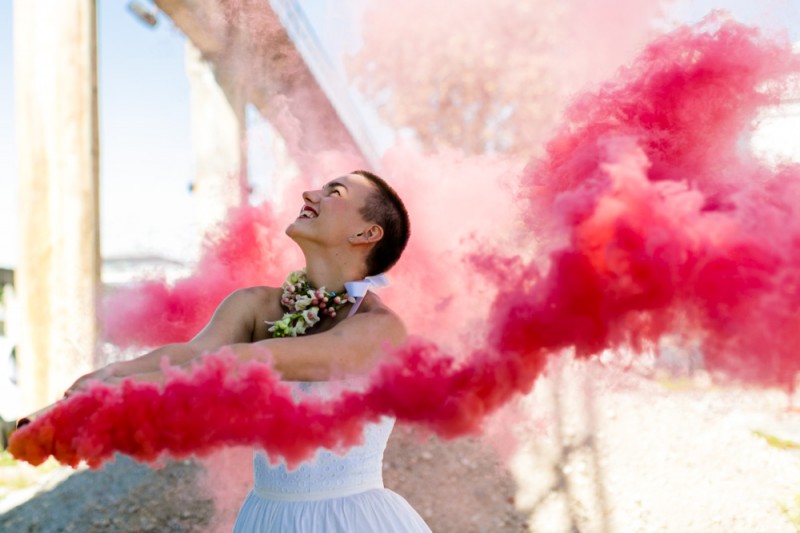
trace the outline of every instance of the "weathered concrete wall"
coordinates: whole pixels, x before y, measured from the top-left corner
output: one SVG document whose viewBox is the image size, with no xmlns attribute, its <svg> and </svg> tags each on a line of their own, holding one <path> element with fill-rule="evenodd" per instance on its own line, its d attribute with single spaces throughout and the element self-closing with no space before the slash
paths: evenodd
<svg viewBox="0 0 800 533">
<path fill-rule="evenodd" d="M 263 0 L 153 0 L 156 4 L 192 42 L 206 60 L 214 65 L 216 79 L 222 88 L 238 87 L 245 102 L 253 104 L 285 141 L 288 152 L 306 176 L 314 176 L 332 171 L 324 162 L 326 158 L 336 161 L 335 169 L 369 166 L 369 150 L 359 146 L 307 65 L 268 2 Z"/>
<path fill-rule="evenodd" d="M 203 58 L 199 50 L 190 43 L 186 44 L 186 67 L 191 90 L 191 114 L 192 144 L 195 172 L 193 190 L 198 208 L 199 225 L 206 228 L 222 220 L 228 208 L 240 205 L 245 200 L 248 191 L 245 149 L 245 105 L 243 92 L 239 84 L 222 88 L 217 80 L 214 65 Z"/>
<path fill-rule="evenodd" d="M 21 306 L 21 325 L 19 349 L 19 377 L 25 408 L 32 410 L 56 399 L 74 379 L 92 366 L 97 334 L 95 307 L 99 275 L 98 141 L 96 55 L 96 9 L 94 0 L 18 0 L 14 6 L 14 34 L 16 113 L 20 202 L 21 249 L 17 281 Z"/>
</svg>

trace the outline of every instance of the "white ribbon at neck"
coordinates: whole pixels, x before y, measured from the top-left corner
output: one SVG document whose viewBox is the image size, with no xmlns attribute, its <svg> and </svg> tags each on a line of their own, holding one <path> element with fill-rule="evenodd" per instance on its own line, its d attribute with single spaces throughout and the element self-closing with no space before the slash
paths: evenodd
<svg viewBox="0 0 800 533">
<path fill-rule="evenodd" d="M 346 282 L 344 285 L 349 296 L 355 298 L 355 302 L 347 317 L 354 315 L 367 292 L 371 289 L 377 289 L 389 286 L 389 281 L 385 273 L 372 276 L 368 276 L 359 281 Z"/>
</svg>

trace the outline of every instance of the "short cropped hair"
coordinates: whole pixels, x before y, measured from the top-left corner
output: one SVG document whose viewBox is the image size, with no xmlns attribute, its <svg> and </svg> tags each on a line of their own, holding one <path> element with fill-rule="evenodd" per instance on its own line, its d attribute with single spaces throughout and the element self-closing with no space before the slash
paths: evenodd
<svg viewBox="0 0 800 533">
<path fill-rule="evenodd" d="M 406 246 L 410 235 L 410 225 L 408 213 L 405 206 L 397 193 L 385 180 L 370 172 L 363 170 L 355 170 L 352 174 L 360 175 L 370 181 L 375 187 L 375 191 L 368 196 L 360 211 L 361 216 L 367 221 L 377 223 L 383 230 L 383 237 L 375 245 L 366 259 L 367 275 L 375 275 L 385 272 L 397 262 Z"/>
</svg>

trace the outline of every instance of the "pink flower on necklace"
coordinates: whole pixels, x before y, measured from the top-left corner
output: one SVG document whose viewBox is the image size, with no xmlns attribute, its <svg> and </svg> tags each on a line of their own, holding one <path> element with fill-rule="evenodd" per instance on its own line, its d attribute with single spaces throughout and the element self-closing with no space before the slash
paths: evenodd
<svg viewBox="0 0 800 533">
<path fill-rule="evenodd" d="M 269 331 L 273 337 L 281 337 L 302 335 L 319 322 L 321 318 L 320 314 L 333 318 L 337 316 L 337 312 L 347 303 L 351 303 L 355 300 L 346 293 L 340 295 L 326 291 L 325 287 L 313 288 L 308 281 L 305 269 L 291 272 L 282 285 L 283 292 L 280 302 L 288 310 L 280 320 L 272 322 L 266 321 L 270 326 Z"/>
<path fill-rule="evenodd" d="M 313 307 L 310 309 L 308 309 L 302 312 L 302 317 L 306 323 L 310 326 L 315 325 L 319 320 L 319 307 Z"/>
</svg>

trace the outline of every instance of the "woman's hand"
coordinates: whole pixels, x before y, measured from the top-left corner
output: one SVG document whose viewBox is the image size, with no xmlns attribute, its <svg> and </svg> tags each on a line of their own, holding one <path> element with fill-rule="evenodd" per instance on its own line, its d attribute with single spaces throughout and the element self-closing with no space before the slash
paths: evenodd
<svg viewBox="0 0 800 533">
<path fill-rule="evenodd" d="M 114 371 L 114 365 L 111 364 L 90 373 L 84 375 L 77 380 L 65 391 L 64 396 L 65 398 L 77 393 L 83 392 L 87 390 L 90 382 L 94 381 L 98 381 L 110 384 L 114 384 L 118 382 L 117 377 Z"/>
<path fill-rule="evenodd" d="M 71 385 L 64 394 L 64 399 L 70 396 L 87 390 L 90 382 L 95 381 L 99 381 L 110 384 L 115 384 L 119 382 L 119 378 L 115 374 L 115 366 L 112 364 L 82 376 Z M 37 418 L 53 409 L 60 402 L 56 402 L 37 411 L 19 419 L 16 424 L 16 428 L 18 429 L 30 423 Z"/>
</svg>

